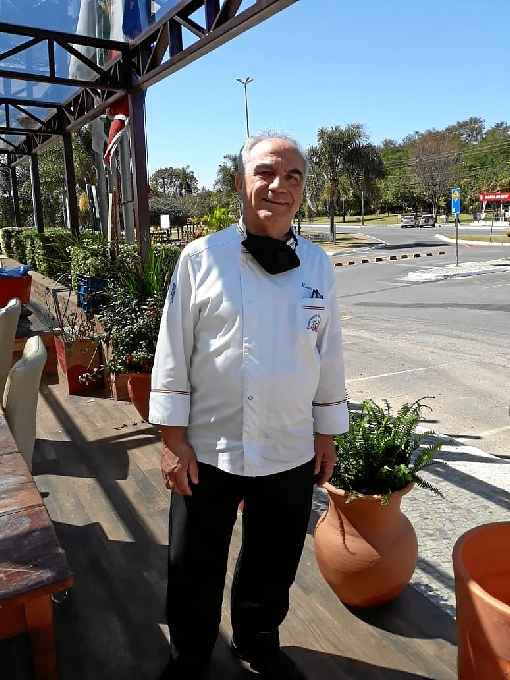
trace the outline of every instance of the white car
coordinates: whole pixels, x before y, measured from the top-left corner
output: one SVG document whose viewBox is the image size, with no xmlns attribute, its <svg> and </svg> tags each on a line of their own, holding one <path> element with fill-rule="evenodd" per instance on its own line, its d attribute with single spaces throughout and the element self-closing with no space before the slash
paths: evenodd
<svg viewBox="0 0 510 680">
<path fill-rule="evenodd" d="M 401 221 L 400 219 L 401 228 L 407 228 L 416 227 L 417 225 L 417 216 L 413 213 L 409 214 L 401 215 Z"/>
<path fill-rule="evenodd" d="M 423 227 L 435 227 L 436 223 L 436 219 L 433 214 L 421 214 L 418 220 L 418 226 Z"/>
</svg>

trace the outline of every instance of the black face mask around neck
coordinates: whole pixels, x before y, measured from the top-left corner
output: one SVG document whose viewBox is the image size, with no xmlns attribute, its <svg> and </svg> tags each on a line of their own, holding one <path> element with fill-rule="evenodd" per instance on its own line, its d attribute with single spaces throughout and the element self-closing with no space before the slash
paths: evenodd
<svg viewBox="0 0 510 680">
<path fill-rule="evenodd" d="M 288 239 L 285 241 L 265 236 L 256 235 L 246 231 L 246 238 L 241 242 L 245 249 L 249 252 L 265 271 L 272 275 L 279 274 L 291 270 L 300 266 L 300 260 L 292 246 L 288 244 Z M 289 235 L 296 245 L 298 240 L 290 230 Z"/>
</svg>

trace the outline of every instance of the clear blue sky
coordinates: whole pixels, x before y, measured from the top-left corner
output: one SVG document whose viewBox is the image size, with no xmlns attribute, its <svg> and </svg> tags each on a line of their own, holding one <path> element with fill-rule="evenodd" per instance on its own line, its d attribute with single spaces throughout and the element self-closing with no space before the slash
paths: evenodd
<svg viewBox="0 0 510 680">
<path fill-rule="evenodd" d="M 299 0 L 294 5 L 151 88 L 147 100 L 147 120 L 150 172 L 162 166 L 191 165 L 203 186 L 212 186 L 218 165 L 225 153 L 236 153 L 243 141 L 245 130 L 242 88 L 234 79 L 250 75 L 256 80 L 249 88 L 252 131 L 275 128 L 295 136 L 305 147 L 314 142 L 318 127 L 361 121 L 376 144 L 386 137 L 400 139 L 411 131 L 442 127 L 473 115 L 485 118 L 489 124 L 510 118 L 510 3 L 506 0 L 384 0 L 351 1 L 347 0 Z"/>
</svg>

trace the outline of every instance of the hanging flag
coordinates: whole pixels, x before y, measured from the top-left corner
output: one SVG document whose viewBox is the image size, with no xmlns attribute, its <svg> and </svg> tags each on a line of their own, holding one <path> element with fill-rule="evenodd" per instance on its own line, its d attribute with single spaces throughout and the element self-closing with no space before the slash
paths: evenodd
<svg viewBox="0 0 510 680">
<path fill-rule="evenodd" d="M 107 115 L 113 119 L 110 128 L 108 136 L 107 148 L 104 157 L 105 164 L 109 163 L 111 155 L 118 143 L 120 137 L 126 125 L 129 118 L 129 108 L 128 97 L 124 96 L 107 109 Z"/>
</svg>

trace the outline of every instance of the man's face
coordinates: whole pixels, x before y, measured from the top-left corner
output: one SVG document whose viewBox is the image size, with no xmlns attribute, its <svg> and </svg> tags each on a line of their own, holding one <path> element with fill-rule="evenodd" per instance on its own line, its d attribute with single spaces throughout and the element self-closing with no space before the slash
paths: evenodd
<svg viewBox="0 0 510 680">
<path fill-rule="evenodd" d="M 247 228 L 254 233 L 280 238 L 288 232 L 292 221 L 301 204 L 304 186 L 304 162 L 299 152 L 287 140 L 267 139 L 253 147 L 245 164 L 244 175 L 236 177 L 236 187 L 242 198 L 244 222 Z"/>
</svg>

